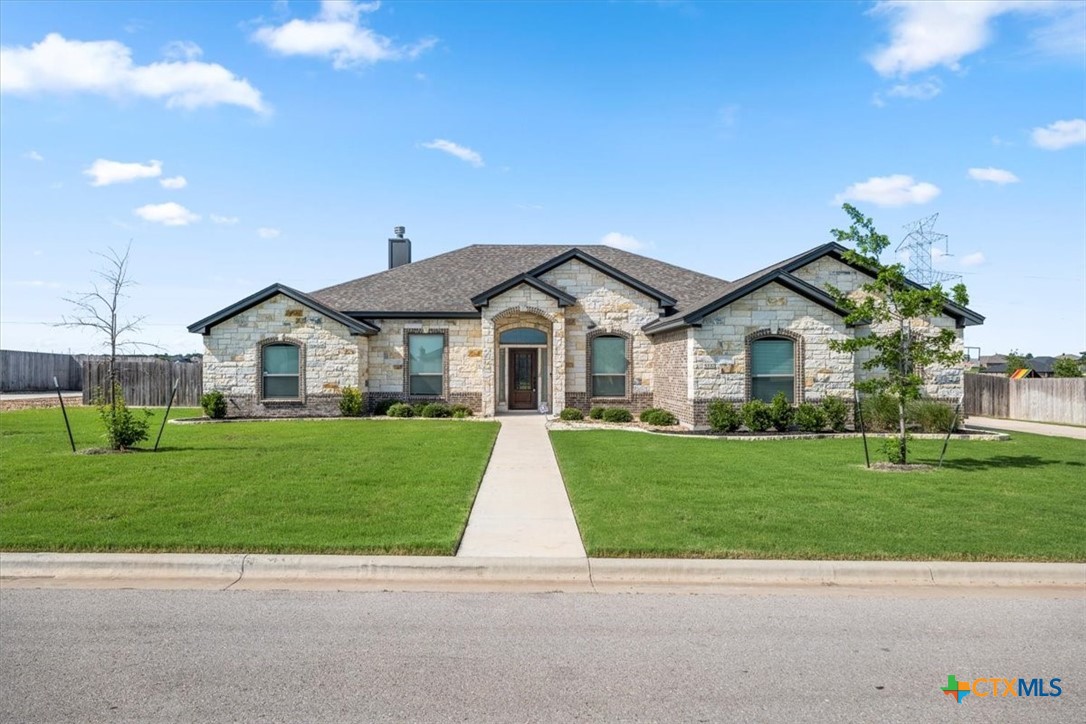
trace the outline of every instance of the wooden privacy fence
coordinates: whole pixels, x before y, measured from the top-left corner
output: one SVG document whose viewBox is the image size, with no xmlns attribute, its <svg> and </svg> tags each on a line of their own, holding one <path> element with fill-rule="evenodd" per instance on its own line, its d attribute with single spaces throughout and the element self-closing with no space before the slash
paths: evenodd
<svg viewBox="0 0 1086 724">
<path fill-rule="evenodd" d="M 118 358 L 117 365 L 118 378 L 121 384 L 126 404 L 138 406 L 165 406 L 169 401 L 170 394 L 175 380 L 180 380 L 174 406 L 199 406 L 202 393 L 202 362 L 173 362 L 156 359 L 128 360 Z M 83 364 L 83 404 L 91 404 L 98 389 L 109 390 L 109 361 L 95 358 L 85 360 Z"/>
<path fill-rule="evenodd" d="M 42 391 L 55 389 L 53 379 L 55 376 L 62 390 L 81 390 L 82 375 L 79 361 L 71 355 L 7 350 L 0 350 L 0 391 L 5 392 Z"/>
<path fill-rule="evenodd" d="M 1012 380 L 1002 375 L 986 374 L 965 374 L 965 414 L 1008 419 L 1080 425 L 1086 426 L 1086 378 L 1051 378 Z"/>
</svg>

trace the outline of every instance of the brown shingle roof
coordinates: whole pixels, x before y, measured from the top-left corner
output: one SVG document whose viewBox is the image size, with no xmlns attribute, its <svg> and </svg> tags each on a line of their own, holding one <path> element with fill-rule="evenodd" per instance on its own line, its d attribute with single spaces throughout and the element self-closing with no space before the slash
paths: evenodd
<svg viewBox="0 0 1086 724">
<path fill-rule="evenodd" d="M 470 300 L 475 296 L 573 249 L 578 249 L 621 272 L 675 299 L 677 311 L 691 310 L 694 301 L 723 292 L 729 284 L 724 280 L 611 247 L 598 245 L 473 245 L 365 277 L 312 292 L 311 296 L 326 305 L 344 312 L 366 312 L 367 316 L 380 317 L 380 312 L 444 312 L 471 313 L 476 311 Z"/>
</svg>

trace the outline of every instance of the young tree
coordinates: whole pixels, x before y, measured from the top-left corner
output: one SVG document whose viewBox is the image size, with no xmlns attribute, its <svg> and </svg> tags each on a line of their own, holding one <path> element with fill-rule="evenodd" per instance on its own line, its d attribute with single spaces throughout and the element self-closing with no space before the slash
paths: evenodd
<svg viewBox="0 0 1086 724">
<path fill-rule="evenodd" d="M 831 232 L 837 242 L 853 246 L 843 254 L 849 262 L 869 269 L 876 276 L 851 296 L 831 286 L 828 290 L 846 313 L 847 324 L 868 326 L 870 334 L 829 342 L 831 349 L 854 353 L 867 349 L 872 354 L 862 364 L 863 369 L 878 371 L 876 375 L 855 385 L 861 392 L 891 395 L 897 401 L 899 433 L 890 455 L 892 461 L 907 463 L 906 404 L 910 400 L 919 398 L 923 381 L 917 370 L 929 365 L 957 365 L 964 359 L 964 352 L 957 348 L 955 330 L 931 326 L 928 320 L 941 314 L 949 297 L 938 283 L 927 289 L 907 280 L 902 263 L 884 265 L 879 258 L 890 243 L 889 238 L 877 232 L 871 219 L 849 204 L 842 206 L 852 222 L 847 230 L 835 229 Z M 950 293 L 953 301 L 961 305 L 969 303 L 965 286 L 957 283 Z"/>
<path fill-rule="evenodd" d="M 109 387 L 99 393 L 105 404 L 100 402 L 100 411 L 107 428 L 107 435 L 113 448 L 119 449 L 145 437 L 132 438 L 132 433 L 126 434 L 122 431 L 129 427 L 131 417 L 126 407 L 118 378 L 116 361 L 118 352 L 133 348 L 155 346 L 130 339 L 130 335 L 139 331 L 143 316 L 121 319 L 119 310 L 127 297 L 126 290 L 136 283 L 129 278 L 129 259 L 131 244 L 120 254 L 111 247 L 106 254 L 94 252 L 104 260 L 103 267 L 95 272 L 98 281 L 93 282 L 91 291 L 64 300 L 73 306 L 72 315 L 63 317 L 60 326 L 88 329 L 101 335 L 109 350 L 108 375 Z"/>
<path fill-rule="evenodd" d="M 1019 369 L 1029 368 L 1028 359 L 1033 355 L 1022 355 L 1016 348 L 1006 355 L 1006 363 L 1005 372 L 1007 376 L 1011 376 Z"/>
<path fill-rule="evenodd" d="M 1056 360 L 1053 367 L 1054 376 L 1063 378 L 1072 377 L 1083 377 L 1083 371 L 1079 361 L 1069 357 L 1061 357 Z"/>
</svg>

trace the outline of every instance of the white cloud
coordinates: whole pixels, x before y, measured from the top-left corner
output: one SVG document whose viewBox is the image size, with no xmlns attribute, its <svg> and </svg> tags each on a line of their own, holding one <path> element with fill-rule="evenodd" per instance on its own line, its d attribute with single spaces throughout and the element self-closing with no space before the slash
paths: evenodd
<svg viewBox="0 0 1086 724">
<path fill-rule="evenodd" d="M 998 16 L 1013 11 L 1029 12 L 1045 10 L 1047 3 L 1030 0 L 1005 1 L 979 0 L 964 2 L 900 0 L 889 0 L 875 4 L 872 13 L 891 17 L 891 43 L 879 49 L 868 58 L 875 71 L 884 76 L 904 76 L 941 65 L 954 70 L 959 70 L 962 58 L 985 47 L 992 40 L 991 21 Z"/>
<path fill-rule="evenodd" d="M 963 267 L 972 267 L 980 265 L 986 261 L 984 253 L 980 251 L 968 254 L 961 258 L 960 263 Z"/>
<path fill-rule="evenodd" d="M 261 227 L 257 229 L 257 235 L 263 239 L 273 239 L 279 237 L 281 233 L 280 229 L 268 227 Z"/>
<path fill-rule="evenodd" d="M 150 204 L 135 209 L 133 213 L 148 222 L 158 223 L 168 226 L 185 226 L 200 220 L 200 216 L 193 213 L 184 207 L 174 202 L 159 204 Z"/>
<path fill-rule="evenodd" d="M 931 78 L 925 81 L 917 83 L 903 83 L 892 86 L 886 93 L 890 96 L 916 100 L 931 100 L 940 94 L 942 90 L 942 84 L 937 78 Z"/>
<path fill-rule="evenodd" d="M 92 177 L 91 186 L 104 186 L 119 183 L 129 182 L 143 178 L 155 178 L 162 174 L 161 161 L 152 160 L 145 165 L 137 162 L 129 163 L 120 162 L 103 159 L 96 159 L 91 166 L 83 171 L 84 175 Z"/>
<path fill-rule="evenodd" d="M 476 167 L 480 167 L 484 166 L 484 162 L 480 154 L 473 150 L 450 141 L 443 139 L 436 139 L 430 142 L 420 144 L 424 148 L 438 150 L 454 156 Z"/>
<path fill-rule="evenodd" d="M 23 154 L 23 158 L 39 162 L 43 162 L 45 160 L 43 156 L 35 150 L 30 150 Z"/>
<path fill-rule="evenodd" d="M 985 168 L 969 168 L 968 173 L 969 177 L 975 180 L 979 181 L 995 183 L 1001 185 L 1020 182 L 1020 180 L 1015 174 L 1007 170 L 990 167 Z"/>
<path fill-rule="evenodd" d="M 162 100 L 168 108 L 192 109 L 223 104 L 241 106 L 262 114 L 269 110 L 262 100 L 260 91 L 221 65 L 190 60 L 168 60 L 140 66 L 133 63 L 131 49 L 117 41 L 88 41 L 68 40 L 56 33 L 50 33 L 42 41 L 31 46 L 0 47 L 0 92 L 30 95 L 38 93 L 91 93 L 112 97 L 135 96 Z"/>
<path fill-rule="evenodd" d="M 926 182 L 917 182 L 911 176 L 898 174 L 882 177 L 872 177 L 866 181 L 853 184 L 834 197 L 834 204 L 840 204 L 846 201 L 868 202 L 880 206 L 890 207 L 926 203 L 939 195 L 940 189 L 933 184 Z"/>
<path fill-rule="evenodd" d="M 1034 128 L 1031 135 L 1034 145 L 1047 150 L 1058 150 L 1075 145 L 1086 143 L 1086 120 L 1082 119 L 1056 121 L 1043 128 Z"/>
<path fill-rule="evenodd" d="M 190 41 L 172 41 L 165 46 L 162 51 L 163 56 L 170 60 L 185 60 L 183 61 L 195 60 L 203 55 L 203 49 L 197 44 Z"/>
<path fill-rule="evenodd" d="M 380 62 L 415 58 L 436 44 L 436 38 L 425 38 L 409 46 L 398 46 L 390 39 L 360 24 L 361 16 L 379 10 L 380 2 L 359 3 L 342 0 L 324 0 L 316 17 L 310 20 L 292 19 L 281 25 L 260 27 L 252 34 L 252 39 L 279 54 L 289 56 L 299 55 L 331 59 L 334 68 L 343 69 Z"/>
<path fill-rule="evenodd" d="M 168 189 L 184 189 L 187 185 L 187 179 L 182 176 L 176 176 L 174 177 L 164 178 L 160 180 L 161 186 Z"/>
<path fill-rule="evenodd" d="M 216 214 L 210 214 L 209 218 L 213 223 L 221 225 L 233 225 L 238 223 L 239 219 L 238 217 L 223 216 Z"/>
<path fill-rule="evenodd" d="M 608 246 L 632 252 L 644 250 L 650 247 L 651 245 L 632 236 L 619 233 L 620 232 L 610 232 L 602 237 L 600 241 L 602 245 Z"/>
</svg>

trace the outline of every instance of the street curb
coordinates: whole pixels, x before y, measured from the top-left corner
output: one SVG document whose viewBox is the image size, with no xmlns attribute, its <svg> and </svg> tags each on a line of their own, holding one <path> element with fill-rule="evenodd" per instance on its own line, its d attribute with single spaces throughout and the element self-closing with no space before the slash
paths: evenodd
<svg viewBox="0 0 1086 724">
<path fill-rule="evenodd" d="M 444 557 L 233 554 L 30 553 L 0 552 L 0 585 L 7 587 L 56 587 L 391 590 L 527 590 L 575 592 L 689 590 L 713 591 L 752 585 L 799 586 L 1002 587 L 1086 587 L 1086 564 L 1067 563 L 751 560 L 529 558 L 466 558 Z"/>
</svg>

